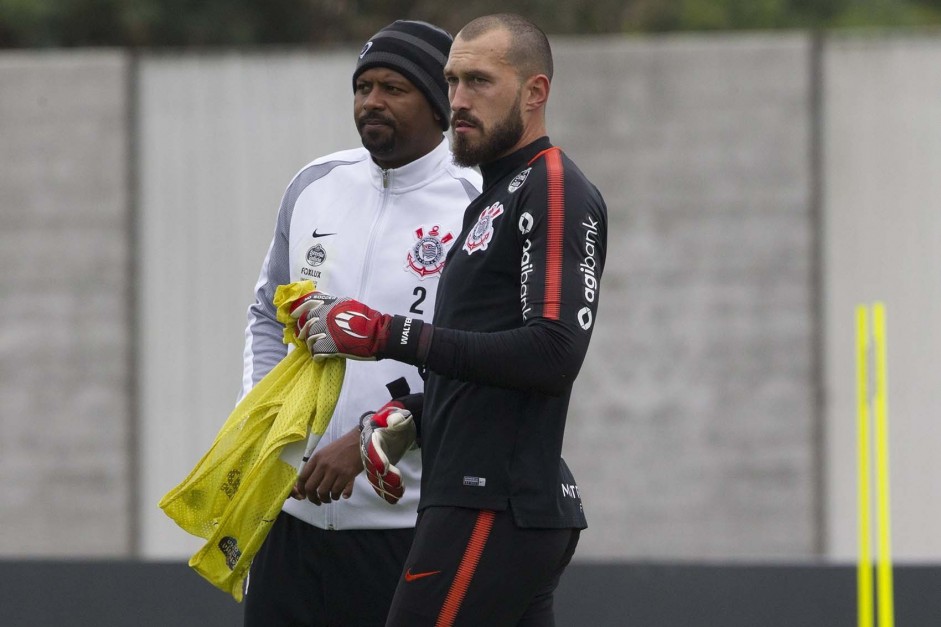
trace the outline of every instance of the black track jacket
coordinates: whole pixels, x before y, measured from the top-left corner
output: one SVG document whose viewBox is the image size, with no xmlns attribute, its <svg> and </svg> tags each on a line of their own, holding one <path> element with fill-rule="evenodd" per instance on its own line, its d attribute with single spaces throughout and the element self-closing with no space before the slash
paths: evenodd
<svg viewBox="0 0 941 627">
<path fill-rule="evenodd" d="M 607 209 L 599 192 L 570 159 L 544 137 L 508 156 L 481 167 L 485 191 L 465 211 L 462 231 L 449 253 L 439 285 L 434 312 L 435 334 L 426 360 L 427 376 L 421 428 L 423 468 L 420 509 L 440 505 L 499 510 L 510 508 L 519 527 L 582 528 L 586 525 L 578 488 L 560 455 L 572 386 L 584 359 L 596 318 L 606 249 Z"/>
</svg>

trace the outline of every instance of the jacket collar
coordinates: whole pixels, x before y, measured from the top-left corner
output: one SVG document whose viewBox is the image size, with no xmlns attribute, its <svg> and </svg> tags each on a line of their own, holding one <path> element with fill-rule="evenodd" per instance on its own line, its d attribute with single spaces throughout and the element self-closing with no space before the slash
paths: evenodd
<svg viewBox="0 0 941 627">
<path fill-rule="evenodd" d="M 374 162 L 370 156 L 368 160 L 370 165 L 370 177 L 374 185 L 380 190 L 401 192 L 425 184 L 439 173 L 441 168 L 451 161 L 451 154 L 448 142 L 443 135 L 441 142 L 431 151 L 418 159 L 398 168 L 383 169 Z"/>
<path fill-rule="evenodd" d="M 485 191 L 510 174 L 529 163 L 537 154 L 553 146 L 547 136 L 544 136 L 506 156 L 486 164 L 481 165 L 481 172 L 483 176 L 483 187 Z"/>
</svg>

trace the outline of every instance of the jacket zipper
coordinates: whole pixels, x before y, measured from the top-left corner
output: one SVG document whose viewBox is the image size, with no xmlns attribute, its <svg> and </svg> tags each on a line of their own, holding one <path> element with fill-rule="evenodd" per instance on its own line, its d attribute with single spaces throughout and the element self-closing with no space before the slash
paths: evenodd
<svg viewBox="0 0 941 627">
<path fill-rule="evenodd" d="M 392 174 L 390 170 L 382 170 L 381 174 L 383 190 L 378 210 L 369 229 L 369 236 L 361 276 L 361 283 L 357 296 L 358 300 L 363 301 L 368 297 L 366 292 L 374 251 L 380 228 L 380 224 L 385 212 L 389 198 L 388 190 L 391 184 Z M 338 509 L 334 501 L 327 505 L 327 530 L 337 530 Z M 337 432 L 340 430 L 339 423 L 331 423 L 330 427 L 333 441 L 344 435 Z"/>
<path fill-rule="evenodd" d="M 388 190 L 391 184 L 392 174 L 390 170 L 382 170 L 382 186 L 383 190 L 380 205 L 369 231 L 369 238 L 363 265 L 361 282 L 358 295 L 358 299 L 363 300 L 367 299 L 368 295 L 366 291 L 369 281 L 370 269 L 372 265 L 372 260 L 379 231 L 379 227 L 385 212 L 389 197 Z"/>
</svg>

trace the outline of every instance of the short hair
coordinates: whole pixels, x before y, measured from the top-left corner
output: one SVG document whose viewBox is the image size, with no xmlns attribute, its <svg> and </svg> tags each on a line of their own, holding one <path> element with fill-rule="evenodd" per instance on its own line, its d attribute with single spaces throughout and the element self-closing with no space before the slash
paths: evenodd
<svg viewBox="0 0 941 627">
<path fill-rule="evenodd" d="M 506 30 L 510 35 L 510 44 L 507 54 L 510 61 L 517 69 L 520 77 L 524 79 L 537 74 L 545 74 L 551 82 L 553 74 L 553 63 L 551 50 L 547 36 L 539 27 L 525 18 L 515 14 L 504 13 L 484 16 L 474 19 L 462 28 L 457 37 L 470 41 L 497 29 Z"/>
</svg>

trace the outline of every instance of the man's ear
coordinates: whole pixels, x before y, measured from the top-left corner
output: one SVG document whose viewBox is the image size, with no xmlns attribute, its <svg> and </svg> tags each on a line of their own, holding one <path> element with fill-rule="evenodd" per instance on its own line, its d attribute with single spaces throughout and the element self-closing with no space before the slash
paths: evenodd
<svg viewBox="0 0 941 627">
<path fill-rule="evenodd" d="M 524 86 L 524 110 L 531 111 L 544 108 L 548 99 L 550 88 L 550 82 L 548 78 L 545 74 L 539 74 L 529 77 Z"/>
</svg>

